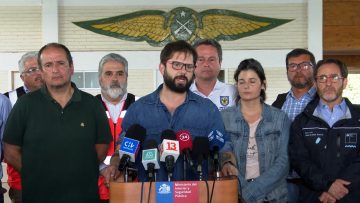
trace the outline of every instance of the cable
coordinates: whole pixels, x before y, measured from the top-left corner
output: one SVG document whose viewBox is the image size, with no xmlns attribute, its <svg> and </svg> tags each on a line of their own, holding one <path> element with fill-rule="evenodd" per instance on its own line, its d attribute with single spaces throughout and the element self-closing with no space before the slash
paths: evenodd
<svg viewBox="0 0 360 203">
<path fill-rule="evenodd" d="M 150 203 L 150 197 L 151 191 L 152 181 L 150 180 L 149 190 L 148 197 L 148 203 Z"/>
<path fill-rule="evenodd" d="M 215 186 L 216 180 L 215 178 L 213 181 L 213 183 L 210 197 L 210 203 L 212 202 L 213 194 Z"/>
<path fill-rule="evenodd" d="M 210 201 L 209 194 L 209 188 L 207 180 L 205 180 L 205 182 L 207 190 L 207 202 L 210 203 L 210 202 L 209 199 Z"/>
<path fill-rule="evenodd" d="M 140 190 L 141 194 L 140 199 L 140 203 L 144 202 L 143 201 L 143 192 L 144 182 L 142 182 L 141 187 L 141 192 Z"/>
</svg>

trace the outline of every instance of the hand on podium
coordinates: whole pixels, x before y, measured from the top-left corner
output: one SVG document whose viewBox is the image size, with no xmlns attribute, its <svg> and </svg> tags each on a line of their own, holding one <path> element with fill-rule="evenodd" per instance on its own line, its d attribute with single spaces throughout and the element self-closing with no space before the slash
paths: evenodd
<svg viewBox="0 0 360 203">
<path fill-rule="evenodd" d="M 124 173 L 121 173 L 118 169 L 118 167 L 113 165 L 109 165 L 109 166 L 105 168 L 100 171 L 100 174 L 105 177 L 105 183 L 108 188 L 110 186 L 110 182 L 113 181 L 120 182 L 124 182 Z"/>
<path fill-rule="evenodd" d="M 222 176 L 230 176 L 235 175 L 233 176 L 238 176 L 239 173 L 237 168 L 236 165 L 236 160 L 234 154 L 231 152 L 225 152 L 221 153 L 221 162 L 222 170 L 221 168 Z"/>
<path fill-rule="evenodd" d="M 221 171 L 222 172 L 222 176 L 230 176 L 235 175 L 233 176 L 238 176 L 238 171 L 236 167 L 230 162 L 228 162 L 224 164 Z"/>
</svg>

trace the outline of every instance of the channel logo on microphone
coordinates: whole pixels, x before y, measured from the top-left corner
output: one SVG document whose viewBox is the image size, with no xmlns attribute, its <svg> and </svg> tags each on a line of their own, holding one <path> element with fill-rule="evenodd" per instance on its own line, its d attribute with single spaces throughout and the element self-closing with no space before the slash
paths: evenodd
<svg viewBox="0 0 360 203">
<path fill-rule="evenodd" d="M 213 131 L 211 131 L 211 132 L 208 136 L 208 138 L 210 142 L 214 139 L 218 140 L 222 142 L 225 142 L 223 134 L 219 131 L 217 130 Z"/>
<path fill-rule="evenodd" d="M 157 151 L 156 149 L 150 149 L 146 150 L 143 150 L 143 155 L 142 153 L 143 160 L 152 160 L 156 159 L 156 155 Z"/>
<path fill-rule="evenodd" d="M 121 145 L 121 149 L 119 150 L 126 152 L 134 154 L 137 152 L 139 144 L 139 141 L 137 140 L 125 137 L 123 141 L 124 144 Z"/>
<path fill-rule="evenodd" d="M 179 140 L 186 142 L 187 141 L 191 138 L 190 137 L 189 133 L 185 132 L 181 132 L 180 135 L 178 135 Z"/>
</svg>

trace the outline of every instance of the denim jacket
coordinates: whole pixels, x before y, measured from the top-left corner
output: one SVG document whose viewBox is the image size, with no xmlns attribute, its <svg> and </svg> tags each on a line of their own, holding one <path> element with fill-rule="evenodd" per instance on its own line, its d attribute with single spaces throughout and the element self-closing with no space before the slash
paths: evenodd
<svg viewBox="0 0 360 203">
<path fill-rule="evenodd" d="M 249 138 L 249 125 L 245 120 L 240 110 L 240 104 L 226 109 L 221 112 L 225 127 L 226 133 L 230 136 L 239 171 L 239 177 L 242 191 L 239 192 L 246 202 L 262 202 L 265 197 L 271 202 L 287 202 L 287 196 L 286 177 L 289 171 L 288 152 L 288 146 L 290 122 L 287 115 L 280 110 L 270 106 L 264 103 L 263 106 L 262 118 L 257 127 L 255 134 L 258 150 L 260 176 L 250 183 L 245 179 L 246 165 L 246 157 Z"/>
<path fill-rule="evenodd" d="M 126 114 L 122 123 L 122 128 L 125 132 L 131 125 L 136 124 L 143 126 L 146 130 L 146 137 L 144 143 L 150 139 L 155 139 L 160 145 L 160 137 L 163 130 L 170 129 L 176 132 L 180 130 L 188 130 L 192 137 L 203 136 L 207 137 L 212 130 L 217 130 L 224 134 L 225 144 L 221 151 L 232 151 L 230 141 L 225 132 L 220 113 L 215 105 L 208 99 L 203 98 L 190 91 L 187 91 L 187 96 L 183 104 L 176 108 L 175 112 L 171 114 L 160 100 L 160 90 L 163 88 L 161 84 L 156 91 L 148 95 L 141 98 L 130 106 Z M 173 175 L 174 180 L 183 180 L 183 160 L 181 156 L 177 159 Z M 139 153 L 136 164 L 138 171 L 138 176 L 139 180 L 147 180 L 144 168 L 141 164 L 141 153 Z M 163 163 L 161 162 L 157 177 L 157 181 L 167 181 L 167 174 Z M 188 171 L 187 179 L 196 179 L 196 175 L 189 168 Z M 206 178 L 207 176 L 207 164 L 203 164 L 203 173 Z M 122 140 L 123 133 L 122 132 L 119 140 Z M 194 148 L 199 146 L 193 146 Z"/>
</svg>

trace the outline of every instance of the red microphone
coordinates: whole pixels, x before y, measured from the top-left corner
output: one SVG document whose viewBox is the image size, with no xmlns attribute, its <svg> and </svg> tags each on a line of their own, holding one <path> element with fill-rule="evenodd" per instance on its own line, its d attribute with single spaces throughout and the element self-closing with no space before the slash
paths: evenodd
<svg viewBox="0 0 360 203">
<path fill-rule="evenodd" d="M 193 169 L 194 165 L 191 154 L 192 146 L 192 138 L 190 132 L 186 130 L 181 130 L 176 133 L 176 139 L 179 141 L 179 145 L 180 151 L 183 155 L 184 161 L 184 180 L 186 180 L 186 169 L 187 171 L 186 163 L 187 163 L 191 166 L 189 167 Z"/>
</svg>

